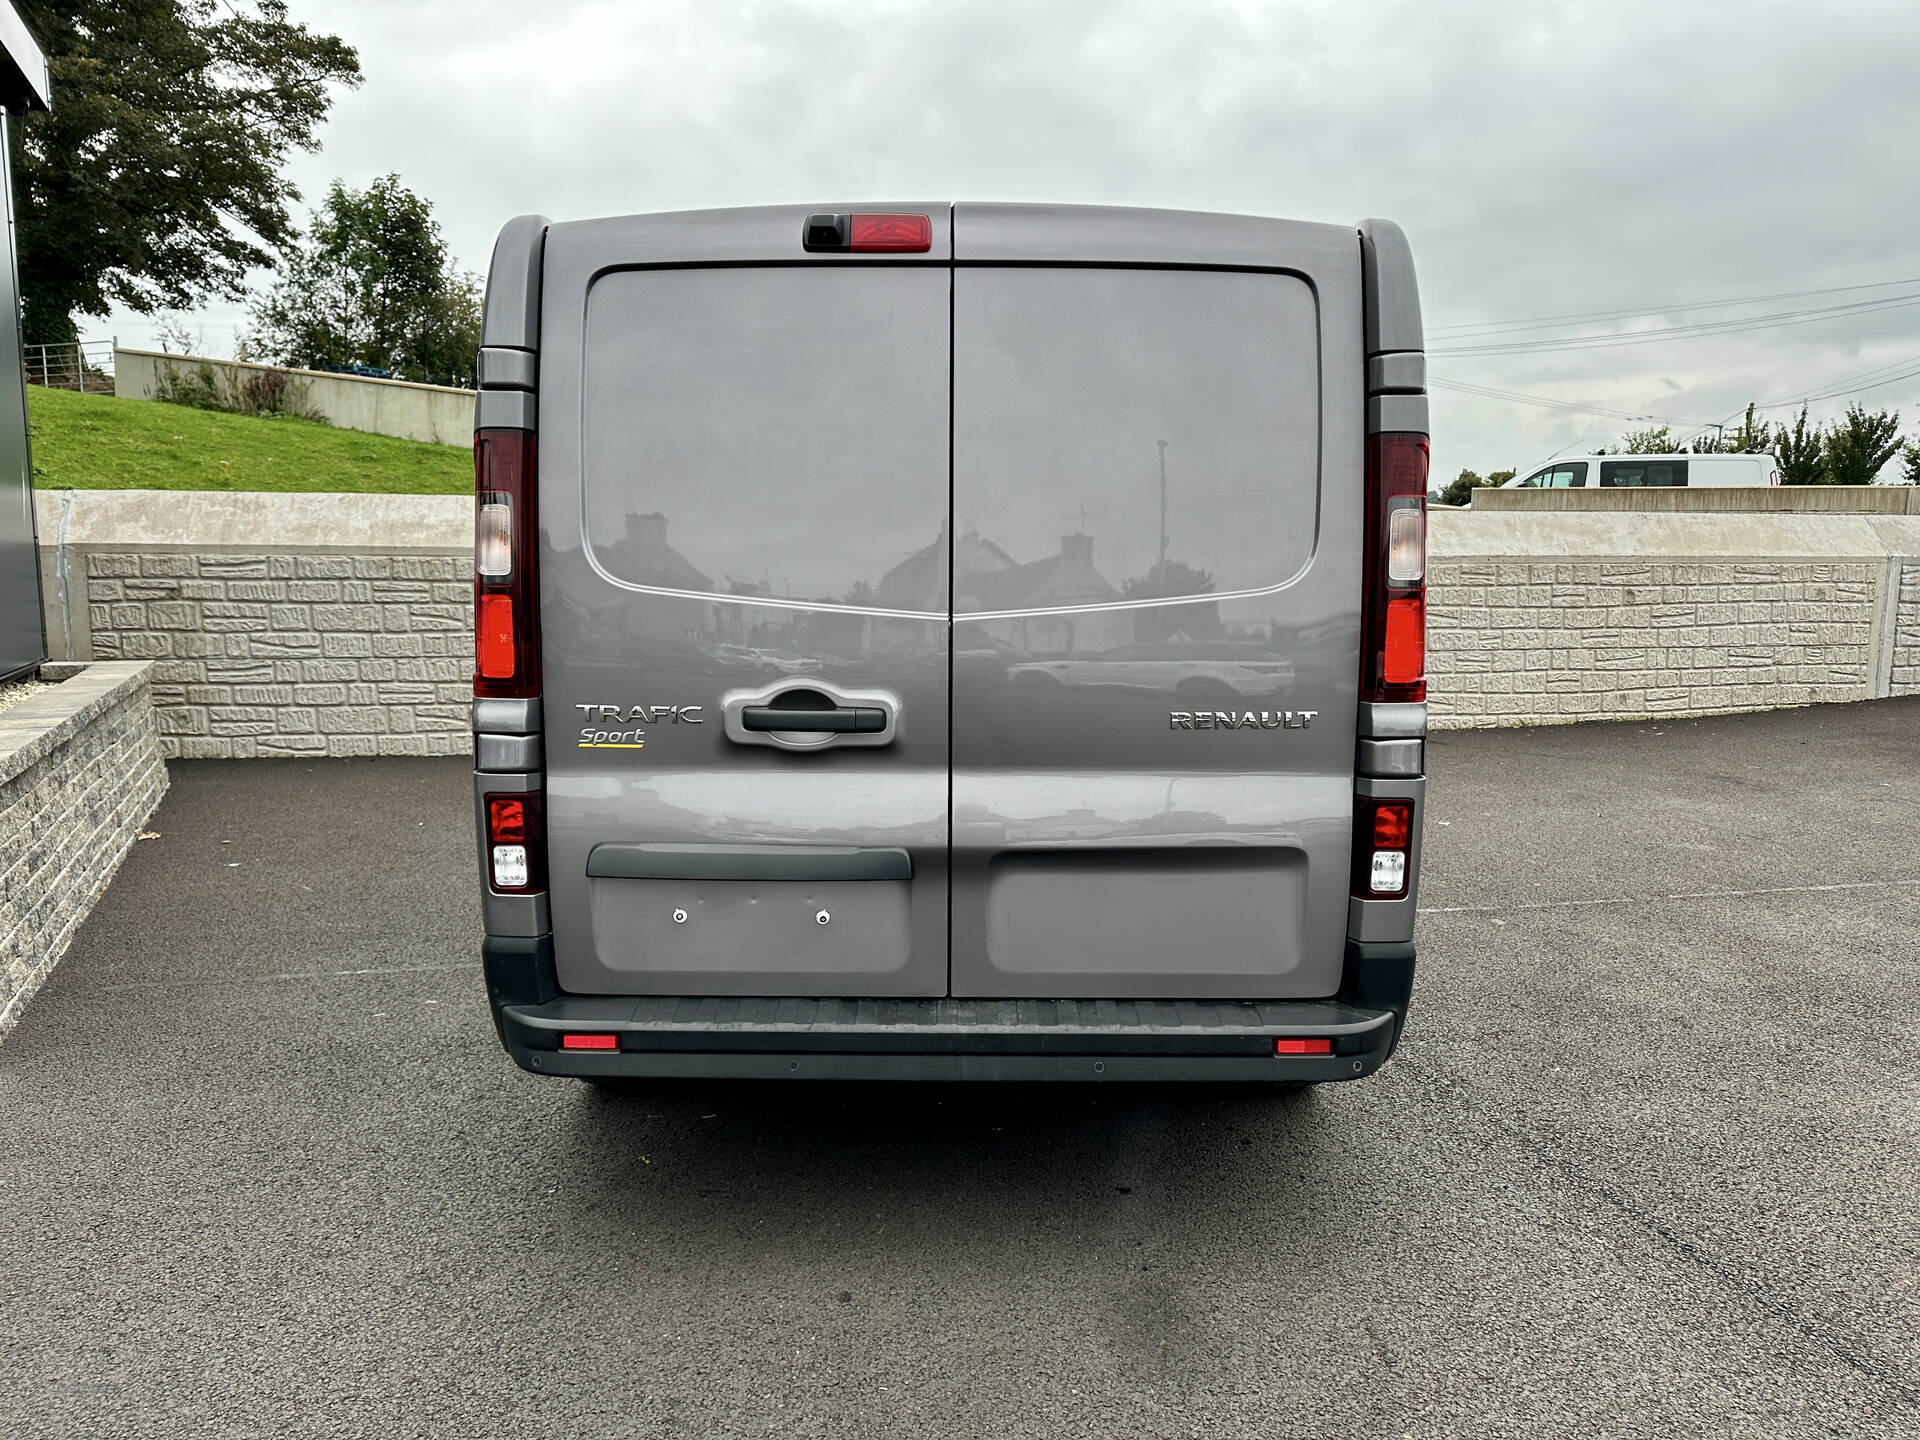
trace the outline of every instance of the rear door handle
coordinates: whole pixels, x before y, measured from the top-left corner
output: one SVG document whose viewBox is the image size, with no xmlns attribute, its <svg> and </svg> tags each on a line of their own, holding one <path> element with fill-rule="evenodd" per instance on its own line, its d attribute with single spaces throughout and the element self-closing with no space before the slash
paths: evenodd
<svg viewBox="0 0 1920 1440">
<path fill-rule="evenodd" d="M 886 712 L 880 708 L 843 706 L 826 709 L 781 708 L 773 705 L 750 705 L 741 710 L 741 725 L 747 731 L 778 732 L 878 733 L 886 729 Z"/>
</svg>

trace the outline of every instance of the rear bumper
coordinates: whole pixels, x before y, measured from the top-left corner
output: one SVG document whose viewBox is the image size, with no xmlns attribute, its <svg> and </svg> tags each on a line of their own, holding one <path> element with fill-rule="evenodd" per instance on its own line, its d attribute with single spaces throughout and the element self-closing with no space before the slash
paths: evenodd
<svg viewBox="0 0 1920 1440">
<path fill-rule="evenodd" d="M 1338 998 L 1312 1001 L 1142 1001 L 655 997 L 561 996 L 554 987 L 550 938 L 488 937 L 484 949 L 490 998 L 501 1041 L 517 1064 L 534 1074 L 594 1078 L 644 1077 L 881 1080 L 1322 1082 L 1363 1078 L 1391 1057 L 1404 1022 L 1413 972 L 1412 946 L 1348 946 L 1345 982 Z M 615 1036 L 616 1050 L 562 1050 L 561 1036 L 569 1031 Z M 1327 1039 L 1331 1054 L 1275 1055 L 1275 1040 Z"/>
</svg>

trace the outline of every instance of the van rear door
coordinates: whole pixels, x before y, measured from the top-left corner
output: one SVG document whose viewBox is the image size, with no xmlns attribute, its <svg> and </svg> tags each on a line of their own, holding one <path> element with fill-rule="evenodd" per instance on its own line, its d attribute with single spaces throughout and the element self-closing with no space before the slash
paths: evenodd
<svg viewBox="0 0 1920 1440">
<path fill-rule="evenodd" d="M 1321 998 L 1338 990 L 1347 925 L 1361 614 L 1365 405 L 1360 243 L 1355 229 L 1240 217 L 962 204 L 954 209 L 953 995 L 1159 998 Z"/>
<path fill-rule="evenodd" d="M 539 400 L 541 611 L 552 927 L 561 989 L 585 994 L 935 996 L 947 993 L 948 681 L 949 208 L 922 204 L 884 208 L 927 218 L 927 244 L 877 253 L 803 250 L 808 211 L 782 206 L 553 225 L 546 239 Z M 897 245 L 914 225 L 880 230 Z"/>
</svg>

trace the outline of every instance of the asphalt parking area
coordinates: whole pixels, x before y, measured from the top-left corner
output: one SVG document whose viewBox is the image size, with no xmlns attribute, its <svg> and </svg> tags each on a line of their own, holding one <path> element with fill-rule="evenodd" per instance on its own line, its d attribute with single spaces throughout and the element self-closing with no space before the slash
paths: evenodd
<svg viewBox="0 0 1920 1440">
<path fill-rule="evenodd" d="M 1402 1052 L 1377 1078 L 1288 1098 L 1187 1089 L 689 1086 L 615 1100 L 513 1069 L 495 1043 L 479 989 L 467 774 L 462 761 L 177 763 L 163 810 L 0 1055 L 1 1432 L 23 1435 L 478 1435 L 1073 1436 L 1902 1435 L 1920 1431 L 1920 877 L 1920 699 L 1722 719 L 1446 735 L 1434 741 L 1416 1012 Z"/>
</svg>

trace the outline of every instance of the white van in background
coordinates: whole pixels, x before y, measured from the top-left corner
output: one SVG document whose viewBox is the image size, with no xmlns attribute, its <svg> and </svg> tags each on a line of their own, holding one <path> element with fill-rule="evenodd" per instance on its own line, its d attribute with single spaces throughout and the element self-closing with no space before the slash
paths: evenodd
<svg viewBox="0 0 1920 1440">
<path fill-rule="evenodd" d="M 1730 487 L 1779 485 L 1780 477 L 1774 457 L 1765 453 L 1748 454 L 1666 454 L 1592 455 L 1558 458 L 1528 476 L 1505 481 L 1501 488 L 1611 488 Z"/>
</svg>

